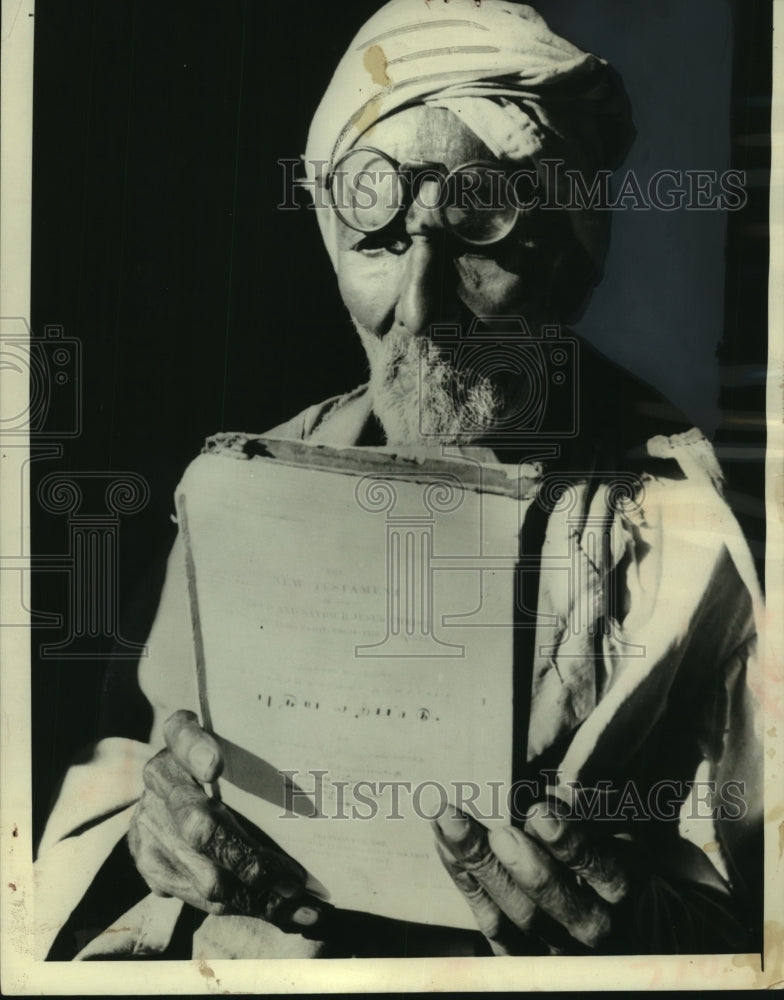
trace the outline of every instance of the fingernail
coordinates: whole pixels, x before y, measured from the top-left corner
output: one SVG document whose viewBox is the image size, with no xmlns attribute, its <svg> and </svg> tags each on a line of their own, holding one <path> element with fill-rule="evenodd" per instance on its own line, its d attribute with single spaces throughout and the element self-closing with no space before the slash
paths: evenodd
<svg viewBox="0 0 784 1000">
<path fill-rule="evenodd" d="M 457 864 L 457 860 L 453 853 L 448 848 L 443 841 L 436 841 L 435 846 L 437 852 L 447 864 Z"/>
<path fill-rule="evenodd" d="M 514 872 L 514 877 L 524 885 L 529 881 L 536 882 L 542 866 L 542 848 L 537 847 L 534 841 L 515 828 L 507 827 L 496 830 L 490 834 L 489 840 L 491 849 L 500 862 Z"/>
<path fill-rule="evenodd" d="M 302 888 L 302 884 L 293 879 L 285 879 L 277 882 L 273 887 L 274 891 L 280 896 L 284 898 L 291 898 L 298 894 Z"/>
<path fill-rule="evenodd" d="M 466 817 L 447 812 L 438 817 L 436 821 L 441 832 L 446 840 L 451 842 L 458 843 L 466 837 L 470 830 L 470 823 Z"/>
<path fill-rule="evenodd" d="M 526 830 L 531 829 L 542 840 L 548 842 L 554 842 L 560 837 L 563 830 L 563 824 L 561 820 L 555 816 L 539 813 L 535 813 L 526 823 Z"/>
<path fill-rule="evenodd" d="M 210 774 L 214 768 L 216 761 L 216 757 L 214 749 L 208 744 L 202 741 L 198 741 L 189 751 L 188 758 L 192 768 L 200 776 L 206 776 Z"/>
<path fill-rule="evenodd" d="M 325 901 L 330 900 L 330 894 L 326 887 L 317 879 L 307 871 L 306 876 L 305 890 L 311 894 Z"/>
<path fill-rule="evenodd" d="M 519 835 L 511 828 L 501 828 L 492 832 L 489 839 L 492 850 L 498 859 L 504 864 L 510 864 L 517 861 L 520 853 L 520 846 Z"/>
<path fill-rule="evenodd" d="M 292 921 L 301 926 L 312 926 L 319 919 L 319 915 L 318 911 L 310 907 L 301 907 L 292 915 Z"/>
</svg>

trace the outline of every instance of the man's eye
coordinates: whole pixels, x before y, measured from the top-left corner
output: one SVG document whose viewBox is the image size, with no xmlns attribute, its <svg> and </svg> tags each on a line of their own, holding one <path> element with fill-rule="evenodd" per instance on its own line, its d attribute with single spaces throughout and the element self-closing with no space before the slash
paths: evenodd
<svg viewBox="0 0 784 1000">
<path fill-rule="evenodd" d="M 410 245 L 410 239 L 405 233 L 393 232 L 381 230 L 375 233 L 368 234 L 355 245 L 354 249 L 369 256 L 384 253 L 399 255 L 404 254 Z"/>
</svg>

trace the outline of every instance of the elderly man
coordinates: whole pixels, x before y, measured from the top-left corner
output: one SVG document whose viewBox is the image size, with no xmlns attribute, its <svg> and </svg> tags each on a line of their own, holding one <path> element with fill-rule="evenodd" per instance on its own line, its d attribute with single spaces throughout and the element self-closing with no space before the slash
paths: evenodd
<svg viewBox="0 0 784 1000">
<path fill-rule="evenodd" d="M 741 951 L 754 947 L 759 783 L 751 664 L 759 599 L 750 558 L 719 492 L 721 476 L 706 440 L 655 394 L 583 344 L 577 371 L 579 434 L 552 448 L 540 468 L 559 471 L 576 484 L 576 502 L 587 520 L 602 475 L 628 469 L 647 484 L 647 503 L 622 523 L 622 543 L 595 573 L 596 584 L 618 593 L 617 625 L 649 640 L 646 663 L 626 671 L 611 640 L 572 659 L 531 655 L 523 771 L 574 760 L 613 726 L 624 763 L 596 759 L 586 777 L 595 788 L 631 779 L 642 794 L 666 780 L 683 789 L 703 760 L 712 781 L 715 837 L 723 868 L 678 831 L 677 814 L 609 826 L 573 818 L 560 797 L 492 835 L 467 813 L 450 808 L 434 830 L 439 857 L 476 917 L 477 932 L 402 922 L 326 905 L 300 867 L 203 791 L 223 766 L 217 743 L 197 724 L 189 655 L 190 627 L 180 544 L 176 545 L 140 682 L 156 713 L 150 746 L 105 740 L 88 765 L 69 772 L 41 848 L 42 949 L 53 956 L 263 957 L 710 951 Z M 601 273 L 608 240 L 608 214 L 569 203 L 551 163 L 559 159 L 590 186 L 598 171 L 619 167 L 633 137 L 626 94 L 608 64 L 554 35 L 532 9 L 502 0 L 448 4 L 393 0 L 366 24 L 349 47 L 312 122 L 305 162 L 321 228 L 344 301 L 368 355 L 369 384 L 308 409 L 269 435 L 331 445 L 455 446 L 485 462 L 520 463 L 532 450 L 531 427 L 543 436 L 558 422 L 561 396 L 530 414 L 531 383 L 519 369 L 477 361 L 477 352 L 447 353 L 433 332 L 439 324 L 475 330 L 513 316 L 532 334 L 578 317 Z M 679 545 L 695 518 L 683 514 L 696 499 L 712 533 L 693 547 Z M 541 614 L 572 614 L 559 606 L 543 569 L 534 596 Z M 82 886 L 47 894 L 47 871 L 78 870 Z M 532 555 L 544 553 L 549 527 L 547 515 L 522 533 Z M 742 809 L 720 794 L 729 778 L 742 790 Z M 111 906 L 100 885 L 113 884 Z M 509 177 L 531 181 L 511 188 Z"/>
</svg>

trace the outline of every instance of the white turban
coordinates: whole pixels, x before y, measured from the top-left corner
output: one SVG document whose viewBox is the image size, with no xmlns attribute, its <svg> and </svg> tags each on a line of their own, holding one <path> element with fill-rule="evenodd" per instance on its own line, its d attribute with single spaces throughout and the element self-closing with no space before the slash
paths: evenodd
<svg viewBox="0 0 784 1000">
<path fill-rule="evenodd" d="M 598 169 L 615 169 L 623 160 L 634 136 L 628 99 L 619 77 L 603 59 L 585 53 L 553 33 L 533 8 L 505 0 L 391 0 L 362 27 L 338 66 L 313 119 L 305 153 L 306 169 L 311 182 L 324 177 L 315 164 L 332 164 L 379 120 L 411 106 L 424 104 L 453 111 L 477 135 L 500 161 L 518 162 L 560 157 L 570 169 L 582 171 L 588 183 Z M 609 219 L 606 210 L 569 211 L 576 235 L 591 258 L 599 265 L 606 252 Z M 337 230 L 333 211 L 316 212 L 333 266 L 337 258 Z"/>
</svg>

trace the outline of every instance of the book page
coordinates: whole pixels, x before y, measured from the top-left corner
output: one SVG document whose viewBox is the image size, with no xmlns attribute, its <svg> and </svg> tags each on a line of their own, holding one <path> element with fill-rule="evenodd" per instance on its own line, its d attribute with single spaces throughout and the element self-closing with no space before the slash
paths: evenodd
<svg viewBox="0 0 784 1000">
<path fill-rule="evenodd" d="M 179 492 L 179 506 L 190 554 L 191 591 L 197 607 L 205 718 L 222 743 L 228 761 L 219 790 L 225 801 L 251 820 L 308 869 L 336 905 L 401 919 L 474 928 L 470 911 L 438 861 L 430 821 L 452 803 L 475 809 L 487 824 L 503 820 L 511 766 L 513 589 L 520 505 L 513 499 L 463 489 L 458 471 L 415 482 L 379 474 L 363 477 L 293 467 L 258 458 L 246 462 L 205 454 L 190 466 Z"/>
</svg>

